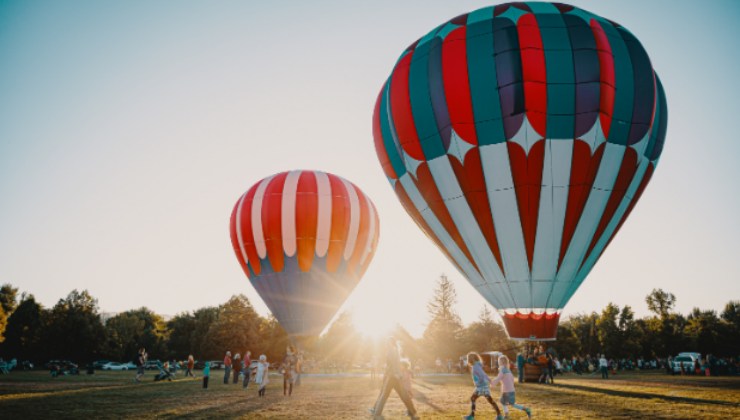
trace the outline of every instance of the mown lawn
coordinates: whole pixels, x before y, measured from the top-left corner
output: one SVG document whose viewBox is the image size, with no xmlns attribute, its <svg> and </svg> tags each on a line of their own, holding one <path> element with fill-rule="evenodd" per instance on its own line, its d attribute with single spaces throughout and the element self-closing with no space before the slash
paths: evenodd
<svg viewBox="0 0 740 420">
<path fill-rule="evenodd" d="M 202 389 L 200 377 L 194 380 L 180 377 L 172 382 L 153 382 L 153 374 L 149 372 L 142 383 L 133 383 L 133 372 L 97 372 L 93 375 L 70 376 L 51 378 L 47 372 L 14 372 L 0 377 L 0 419 L 70 418 L 151 418 L 155 417 L 226 418 L 370 418 L 367 409 L 373 405 L 380 386 L 380 380 L 371 381 L 369 377 L 305 377 L 290 399 L 282 396 L 282 384 L 280 376 L 273 376 L 265 398 L 259 398 L 253 383 L 246 391 L 239 385 L 223 385 L 220 371 L 213 372 L 209 389 Z M 533 408 L 533 419 L 638 418 L 653 419 L 740 418 L 740 378 L 672 377 L 657 373 L 640 373 L 615 376 L 606 382 L 595 376 L 578 377 L 574 376 L 558 377 L 555 385 L 523 384 L 517 389 L 517 401 Z M 415 403 L 422 418 L 459 418 L 468 411 L 468 398 L 472 388 L 469 376 L 420 376 L 415 381 Z M 384 414 L 387 419 L 405 418 L 405 409 L 397 396 L 392 395 Z M 493 418 L 491 408 L 481 398 L 477 418 Z M 525 419 L 524 413 L 514 411 L 510 419 Z"/>
</svg>

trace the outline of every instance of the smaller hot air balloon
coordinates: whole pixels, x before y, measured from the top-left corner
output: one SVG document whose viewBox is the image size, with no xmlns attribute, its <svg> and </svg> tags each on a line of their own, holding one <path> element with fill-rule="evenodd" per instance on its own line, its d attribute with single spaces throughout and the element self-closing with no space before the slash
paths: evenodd
<svg viewBox="0 0 740 420">
<path fill-rule="evenodd" d="M 260 180 L 241 196 L 234 206 L 230 223 L 231 240 L 237 259 L 255 289 L 293 341 L 300 337 L 315 337 L 323 330 L 358 283 L 372 260 L 378 240 L 379 224 L 376 209 L 368 197 L 356 185 L 338 176 L 320 171 L 296 170 L 280 173 Z"/>
</svg>

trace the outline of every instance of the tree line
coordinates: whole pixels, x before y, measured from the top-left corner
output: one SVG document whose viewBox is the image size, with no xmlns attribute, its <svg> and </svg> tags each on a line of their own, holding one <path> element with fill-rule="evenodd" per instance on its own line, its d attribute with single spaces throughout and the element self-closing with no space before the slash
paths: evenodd
<svg viewBox="0 0 740 420">
<path fill-rule="evenodd" d="M 82 363 L 100 359 L 126 361 L 134 359 L 139 347 L 145 347 L 152 358 L 181 360 L 191 353 L 199 360 L 220 359 L 226 350 L 266 354 L 269 360 L 280 360 L 289 341 L 288 336 L 273 316 L 261 317 L 244 295 L 235 295 L 223 304 L 180 313 L 169 320 L 145 307 L 125 311 L 105 319 L 100 314 L 97 300 L 87 291 L 74 290 L 50 308 L 45 308 L 29 293 L 18 294 L 18 289 L 6 283 L 0 289 L 0 356 L 42 362 L 52 359 L 64 359 Z M 552 344 L 559 354 L 567 356 L 605 353 L 613 358 L 663 358 L 685 350 L 725 357 L 737 357 L 740 353 L 740 301 L 729 301 L 721 313 L 695 308 L 686 317 L 675 310 L 676 296 L 656 288 L 645 299 L 650 315 L 638 319 L 630 306 L 619 307 L 611 302 L 600 312 L 573 315 L 560 321 L 557 341 Z M 444 275 L 437 281 L 434 293 L 427 306 L 429 321 L 421 338 L 415 338 L 399 325 L 392 332 L 402 344 L 405 356 L 420 364 L 430 366 L 438 359 L 455 361 L 469 351 L 499 350 L 513 356 L 524 344 L 509 340 L 502 323 L 495 319 L 488 305 L 482 308 L 477 320 L 467 325 L 463 324 L 456 310 L 457 298 L 453 284 Z M 301 343 L 313 361 L 325 369 L 343 369 L 366 365 L 378 357 L 383 342 L 361 335 L 354 327 L 351 313 L 341 313 L 323 336 L 315 340 Z"/>
</svg>

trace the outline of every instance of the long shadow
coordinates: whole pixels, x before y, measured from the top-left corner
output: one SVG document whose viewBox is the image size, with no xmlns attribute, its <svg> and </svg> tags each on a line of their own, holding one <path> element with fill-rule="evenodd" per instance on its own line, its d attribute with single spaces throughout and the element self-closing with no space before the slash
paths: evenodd
<svg viewBox="0 0 740 420">
<path fill-rule="evenodd" d="M 614 396 L 630 398 L 647 399 L 661 399 L 666 401 L 683 403 L 698 404 L 706 404 L 726 406 L 736 407 L 740 407 L 740 404 L 726 401 L 722 401 L 683 397 L 671 396 L 647 393 L 642 393 L 600 388 L 595 388 L 581 385 L 565 384 L 560 383 L 552 385 L 542 385 L 543 388 L 552 388 L 550 387 L 571 389 Z"/>
<path fill-rule="evenodd" d="M 421 403 L 430 407 L 435 411 L 438 412 L 442 412 L 443 410 L 442 408 L 435 404 L 431 402 L 429 398 L 423 393 L 417 390 L 414 390 L 413 399 Z"/>
</svg>

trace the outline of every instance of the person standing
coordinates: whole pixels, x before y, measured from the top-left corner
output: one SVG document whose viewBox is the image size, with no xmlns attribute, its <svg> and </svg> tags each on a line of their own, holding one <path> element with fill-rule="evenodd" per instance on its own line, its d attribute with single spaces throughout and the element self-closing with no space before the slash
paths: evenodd
<svg viewBox="0 0 740 420">
<path fill-rule="evenodd" d="M 232 365 L 231 352 L 227 350 L 223 363 L 225 372 L 223 382 L 224 384 L 228 384 L 229 379 Z"/>
<path fill-rule="evenodd" d="M 603 379 L 608 379 L 608 362 L 604 354 L 601 354 L 601 356 L 599 360 L 599 367 L 601 372 L 602 378 Z"/>
<path fill-rule="evenodd" d="M 518 382 L 523 384 L 524 380 L 524 367 L 525 359 L 521 351 L 517 354 L 516 365 L 517 363 L 518 378 Z"/>
<path fill-rule="evenodd" d="M 210 362 L 206 362 L 202 373 L 203 375 L 203 389 L 207 389 L 208 387 L 209 378 L 210 374 Z"/>
<path fill-rule="evenodd" d="M 295 346 L 289 345 L 286 349 L 286 355 L 283 361 L 282 368 L 284 381 L 283 385 L 284 391 L 284 396 L 291 396 L 296 377 L 297 358 L 295 354 Z"/>
<path fill-rule="evenodd" d="M 241 361 L 241 357 L 239 353 L 236 353 L 234 357 L 232 362 L 233 372 L 233 384 L 237 384 L 242 368 Z"/>
<path fill-rule="evenodd" d="M 137 373 L 135 377 L 135 382 L 140 382 L 140 378 L 144 375 L 145 371 L 144 372 L 146 362 L 148 357 L 146 352 L 144 348 L 140 348 L 137 356 L 135 360 L 137 367 Z"/>
<path fill-rule="evenodd" d="M 392 390 L 395 390 L 407 408 L 408 414 L 412 419 L 418 419 L 413 402 L 404 391 L 401 381 L 400 354 L 395 338 L 391 336 L 388 338 L 386 350 L 386 370 L 384 375 L 382 388 L 374 407 L 369 410 L 374 417 L 381 417 L 386 402 Z"/>
<path fill-rule="evenodd" d="M 188 356 L 188 358 L 186 366 L 186 371 L 184 376 L 187 377 L 189 376 L 194 378 L 195 377 L 193 373 L 194 363 L 194 358 L 192 354 Z"/>
<path fill-rule="evenodd" d="M 251 374 L 251 353 L 248 349 L 248 351 L 246 351 L 243 360 L 243 366 L 244 364 L 243 372 L 244 376 L 243 381 L 243 388 L 247 388 L 248 386 Z"/>
<path fill-rule="evenodd" d="M 259 385 L 258 395 L 261 397 L 264 397 L 267 384 L 269 383 L 269 365 L 265 354 L 259 356 L 259 361 L 257 365 L 257 371 L 255 379 L 255 383 Z"/>
</svg>

